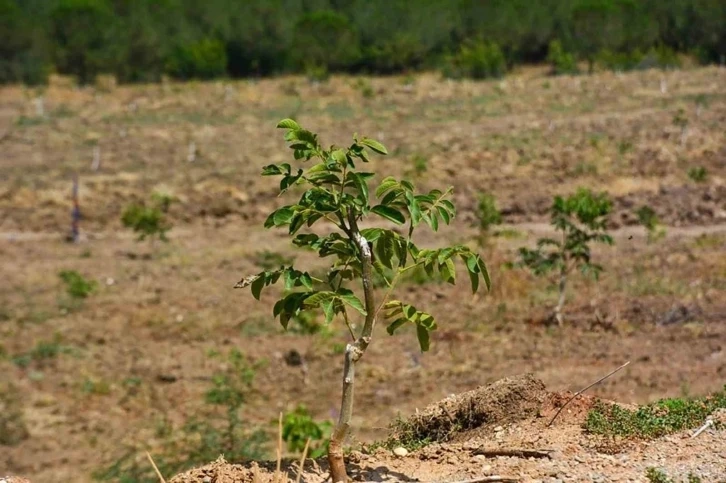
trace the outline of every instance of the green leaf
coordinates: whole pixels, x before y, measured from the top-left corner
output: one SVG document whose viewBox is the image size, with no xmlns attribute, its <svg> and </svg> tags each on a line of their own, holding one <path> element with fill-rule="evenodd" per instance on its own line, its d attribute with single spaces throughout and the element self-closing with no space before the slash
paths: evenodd
<svg viewBox="0 0 726 483">
<path fill-rule="evenodd" d="M 355 185 L 362 197 L 362 200 L 367 206 L 369 198 L 369 191 L 367 183 L 363 177 L 357 173 L 352 172 L 348 175 Z"/>
<path fill-rule="evenodd" d="M 359 312 L 363 315 L 366 315 L 367 313 L 360 299 L 359 299 L 351 292 L 349 293 L 343 293 L 339 294 L 339 298 L 347 305 L 353 308 Z"/>
<path fill-rule="evenodd" d="M 386 329 L 389 335 L 394 335 L 395 331 L 402 326 L 408 322 L 408 319 L 401 317 L 403 318 L 398 318 L 388 325 Z"/>
<path fill-rule="evenodd" d="M 291 119 L 287 118 L 282 120 L 275 126 L 278 128 L 296 130 L 300 130 L 301 128 L 298 123 Z"/>
<path fill-rule="evenodd" d="M 364 138 L 358 142 L 368 147 L 372 150 L 380 154 L 384 155 L 388 154 L 387 150 L 384 145 L 379 142 L 368 138 Z"/>
<path fill-rule="evenodd" d="M 448 277 L 446 278 L 447 282 L 453 285 L 455 285 L 456 274 L 455 267 L 453 260 L 450 258 L 445 261 L 445 265 L 447 268 L 448 273 Z"/>
<path fill-rule="evenodd" d="M 476 293 L 478 289 L 479 285 L 479 274 L 476 272 L 471 271 L 467 265 L 467 272 L 471 281 L 472 293 Z"/>
<path fill-rule="evenodd" d="M 422 352 L 428 351 L 430 346 L 430 337 L 429 330 L 425 326 L 421 324 L 417 324 L 417 336 L 420 346 Z"/>
<path fill-rule="evenodd" d="M 432 315 L 427 313 L 421 312 L 420 314 L 419 321 L 418 323 L 422 325 L 428 329 L 429 330 L 434 330 L 436 327 L 435 319 Z"/>
<path fill-rule="evenodd" d="M 265 286 L 266 276 L 261 276 L 255 280 L 251 285 L 251 291 L 253 296 L 256 300 L 260 300 L 261 290 Z"/>
<path fill-rule="evenodd" d="M 489 273 L 485 264 L 483 260 L 479 257 L 477 257 L 478 259 L 478 266 L 485 283 L 487 290 L 491 290 L 491 281 Z"/>
<path fill-rule="evenodd" d="M 320 305 L 321 306 L 325 316 L 325 320 L 326 324 L 330 324 L 333 321 L 335 314 L 333 305 L 335 300 L 331 298 L 331 299 L 321 302 Z"/>
<path fill-rule="evenodd" d="M 385 193 L 392 189 L 394 187 L 398 185 L 398 183 L 395 178 L 389 176 L 384 179 L 376 190 L 375 195 L 379 198 Z"/>
<path fill-rule="evenodd" d="M 284 225 L 290 223 L 296 211 L 289 207 L 284 207 L 277 210 L 271 215 L 272 219 L 272 226 L 279 226 Z M 269 227 L 266 222 L 265 227 Z"/>
<path fill-rule="evenodd" d="M 370 211 L 397 224 L 401 225 L 405 223 L 405 218 L 403 214 L 398 210 L 384 205 L 377 205 L 370 209 L 372 210 Z"/>
</svg>

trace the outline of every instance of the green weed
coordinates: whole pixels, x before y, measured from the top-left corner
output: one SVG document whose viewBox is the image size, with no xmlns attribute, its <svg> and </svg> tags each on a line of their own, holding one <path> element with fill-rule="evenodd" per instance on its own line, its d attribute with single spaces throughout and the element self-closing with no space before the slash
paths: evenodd
<svg viewBox="0 0 726 483">
<path fill-rule="evenodd" d="M 717 392 L 710 396 L 696 399 L 675 398 L 661 400 L 641 407 L 636 410 L 625 409 L 617 405 L 598 402 L 588 415 L 585 424 L 585 428 L 589 433 L 610 436 L 632 437 L 642 439 L 652 439 L 686 429 L 690 429 L 700 426 L 712 412 L 720 408 L 726 408 L 726 385 L 723 391 Z"/>
</svg>

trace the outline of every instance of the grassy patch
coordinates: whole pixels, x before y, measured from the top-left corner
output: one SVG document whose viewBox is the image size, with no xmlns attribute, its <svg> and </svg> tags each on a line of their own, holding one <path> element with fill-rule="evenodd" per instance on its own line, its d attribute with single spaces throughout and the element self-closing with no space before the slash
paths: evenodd
<svg viewBox="0 0 726 483">
<path fill-rule="evenodd" d="M 584 427 L 589 433 L 607 436 L 615 436 L 651 439 L 686 429 L 695 428 L 703 424 L 707 417 L 717 409 L 726 407 L 726 385 L 724 390 L 703 398 L 691 399 L 680 398 L 664 399 L 641 407 L 636 410 L 629 410 L 616 405 L 599 402 L 589 413 Z"/>
</svg>

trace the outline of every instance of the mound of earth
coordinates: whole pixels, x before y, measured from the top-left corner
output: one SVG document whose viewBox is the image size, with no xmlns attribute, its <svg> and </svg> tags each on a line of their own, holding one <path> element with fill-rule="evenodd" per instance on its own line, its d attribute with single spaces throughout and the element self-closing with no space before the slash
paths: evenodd
<svg viewBox="0 0 726 483">
<path fill-rule="evenodd" d="M 551 426 L 549 421 L 573 394 L 547 392 L 543 383 L 529 374 L 504 379 L 468 392 L 453 396 L 427 407 L 397 427 L 415 431 L 416 437 L 439 441 L 409 453 L 398 449 L 394 452 L 383 448 L 362 452 L 354 451 L 347 457 L 349 474 L 353 481 L 388 481 L 459 482 L 463 481 L 582 482 L 645 481 L 648 468 L 658 468 L 679 483 L 693 474 L 701 479 L 691 481 L 726 482 L 726 432 L 709 429 L 693 439 L 690 432 L 677 433 L 651 441 L 617 441 L 587 434 L 581 427 L 597 398 L 581 395 L 565 408 Z M 217 461 L 174 477 L 169 483 L 278 483 L 299 478 L 306 483 L 318 483 L 328 480 L 327 461 L 306 459 L 301 475 L 298 461 L 282 461 L 280 473 L 276 469 L 277 462 L 250 462 L 232 465 L 221 457 Z"/>
</svg>

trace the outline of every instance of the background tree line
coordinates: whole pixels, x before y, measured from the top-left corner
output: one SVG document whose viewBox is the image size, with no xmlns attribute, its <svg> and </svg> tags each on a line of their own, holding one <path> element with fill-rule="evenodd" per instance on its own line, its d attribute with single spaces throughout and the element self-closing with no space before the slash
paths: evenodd
<svg viewBox="0 0 726 483">
<path fill-rule="evenodd" d="M 264 76 L 287 72 L 359 72 L 386 74 L 441 67 L 451 75 L 498 76 L 515 64 L 549 60 L 557 71 L 573 70 L 572 62 L 587 61 L 591 67 L 598 61 L 628 69 L 640 65 L 647 52 L 690 53 L 703 62 L 723 62 L 726 55 L 726 0 L 257 0 L 23 0 L 0 0 L 0 82 L 43 83 L 51 71 L 76 76 L 81 83 L 93 81 L 97 74 L 113 74 L 122 82 L 153 82 L 166 75 L 179 79 Z"/>
</svg>

